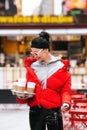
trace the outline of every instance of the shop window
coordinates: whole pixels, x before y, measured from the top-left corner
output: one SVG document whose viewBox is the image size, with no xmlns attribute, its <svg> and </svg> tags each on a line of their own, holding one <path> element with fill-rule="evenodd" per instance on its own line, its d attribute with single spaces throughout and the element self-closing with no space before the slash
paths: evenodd
<svg viewBox="0 0 87 130">
<path fill-rule="evenodd" d="M 68 42 L 66 41 L 53 41 L 53 49 L 56 50 L 68 50 Z"/>
</svg>

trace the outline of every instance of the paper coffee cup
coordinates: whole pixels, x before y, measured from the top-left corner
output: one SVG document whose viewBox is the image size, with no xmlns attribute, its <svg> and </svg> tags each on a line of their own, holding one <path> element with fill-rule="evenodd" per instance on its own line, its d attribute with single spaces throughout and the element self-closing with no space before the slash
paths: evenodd
<svg viewBox="0 0 87 130">
<path fill-rule="evenodd" d="M 35 89 L 35 85 L 37 85 L 33 82 L 28 82 L 27 85 L 27 91 L 33 93 Z"/>
<path fill-rule="evenodd" d="M 18 80 L 18 91 L 20 92 L 24 92 L 25 90 L 26 83 L 26 79 L 22 79 L 22 78 Z"/>
<path fill-rule="evenodd" d="M 16 91 L 17 91 L 18 87 L 18 82 L 13 82 L 13 86 L 12 89 Z"/>
</svg>

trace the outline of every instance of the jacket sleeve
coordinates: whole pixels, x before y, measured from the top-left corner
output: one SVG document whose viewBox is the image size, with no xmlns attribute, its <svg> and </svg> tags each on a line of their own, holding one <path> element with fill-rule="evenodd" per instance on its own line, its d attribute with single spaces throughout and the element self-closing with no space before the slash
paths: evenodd
<svg viewBox="0 0 87 130">
<path fill-rule="evenodd" d="M 32 68 L 30 67 L 32 63 L 36 61 L 36 59 L 34 58 L 25 58 L 24 63 L 24 65 L 26 69 L 26 77 L 27 81 L 31 81 L 36 83 L 40 83 L 40 82 L 37 76 Z"/>
<path fill-rule="evenodd" d="M 71 107 L 71 76 L 70 73 L 62 88 L 61 94 L 62 96 L 62 105 L 64 103 L 68 103 Z"/>
<path fill-rule="evenodd" d="M 34 58 L 30 58 L 32 57 L 28 58 L 25 58 L 24 61 L 24 67 L 26 68 L 30 66 L 30 65 L 38 59 Z"/>
<path fill-rule="evenodd" d="M 37 87 L 41 85 L 41 83 L 33 69 L 30 67 L 31 63 L 35 61 L 37 59 L 31 59 L 33 58 L 29 59 L 31 58 L 27 59 L 24 61 L 25 67 L 27 71 L 26 72 L 26 78 L 28 83 L 30 81 L 31 82 L 35 82 L 36 84 L 35 89 L 35 93 L 37 89 Z M 26 99 L 21 99 L 17 97 L 16 98 L 17 102 L 21 104 L 25 104 L 26 103 L 30 106 L 37 104 L 36 101 L 36 96 L 34 96 L 34 97 Z M 26 84 L 26 88 L 24 89 L 27 89 L 27 83 Z"/>
<path fill-rule="evenodd" d="M 26 104 L 28 100 L 26 99 L 21 99 L 16 96 L 16 101 L 21 104 Z"/>
<path fill-rule="evenodd" d="M 19 99 L 17 96 L 16 98 L 17 102 L 20 104 L 27 104 L 29 106 L 36 106 L 37 105 L 36 98 L 34 97 L 26 99 Z"/>
</svg>

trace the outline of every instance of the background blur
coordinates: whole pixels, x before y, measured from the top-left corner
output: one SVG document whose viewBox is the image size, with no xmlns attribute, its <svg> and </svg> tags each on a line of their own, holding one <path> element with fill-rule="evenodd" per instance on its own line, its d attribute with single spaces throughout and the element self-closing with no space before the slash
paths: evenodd
<svg viewBox="0 0 87 130">
<path fill-rule="evenodd" d="M 72 76 L 72 87 L 71 85 L 72 90 L 80 91 L 86 94 L 87 92 L 87 0 L 32 0 L 34 1 L 28 0 L 0 0 L 0 108 L 5 110 L 10 109 L 19 109 L 23 108 L 24 110 L 27 109 L 27 105 L 20 105 L 16 102 L 14 94 L 13 96 L 10 90 L 12 89 L 13 81 L 17 80 L 19 78 L 25 78 L 25 70 L 24 66 L 23 61 L 25 57 L 30 57 L 30 51 L 31 40 L 35 37 L 42 31 L 47 31 L 51 36 L 51 40 L 52 42 L 50 48 L 52 54 L 61 58 L 62 59 L 66 59 L 70 60 L 70 63 L 69 70 Z"/>
</svg>

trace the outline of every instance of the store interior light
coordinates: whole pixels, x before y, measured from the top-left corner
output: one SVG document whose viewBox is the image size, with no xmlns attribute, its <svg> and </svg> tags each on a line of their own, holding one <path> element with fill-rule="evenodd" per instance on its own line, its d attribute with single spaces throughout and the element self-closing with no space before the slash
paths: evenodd
<svg viewBox="0 0 87 130">
<path fill-rule="evenodd" d="M 0 36 L 7 36 L 11 35 L 9 36 L 20 35 L 25 35 L 23 36 L 32 35 L 37 35 L 42 31 L 43 31 L 42 29 L 0 29 Z M 44 31 L 47 31 L 49 34 L 56 35 L 87 35 L 87 29 L 83 28 L 85 29 L 45 29 Z"/>
<path fill-rule="evenodd" d="M 76 34 L 83 35 L 81 34 L 86 35 L 87 35 L 87 29 L 68 29 L 67 32 L 69 34 L 78 35 Z"/>
<path fill-rule="evenodd" d="M 46 31 L 50 34 L 53 34 L 56 35 L 54 34 L 63 35 L 67 33 L 67 30 L 65 29 L 47 29 L 44 31 Z"/>
<path fill-rule="evenodd" d="M 29 35 L 34 35 L 38 34 L 43 30 L 39 29 L 1 29 L 0 32 L 0 36 L 7 36 L 12 35 L 10 36 L 19 35 L 26 35 L 24 36 Z"/>
<path fill-rule="evenodd" d="M 0 32 L 0 36 L 7 36 L 12 35 L 12 36 L 16 35 L 20 35 L 21 34 L 21 30 L 19 29 L 14 30 L 16 29 L 1 29 Z"/>
<path fill-rule="evenodd" d="M 52 34 L 65 35 L 87 35 L 87 29 L 50 29 L 45 31 L 49 32 L 48 33 Z"/>
<path fill-rule="evenodd" d="M 24 29 L 22 30 L 21 31 L 22 35 L 34 35 L 38 34 L 43 30 L 41 29 Z"/>
</svg>

